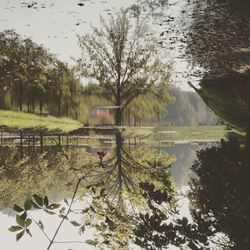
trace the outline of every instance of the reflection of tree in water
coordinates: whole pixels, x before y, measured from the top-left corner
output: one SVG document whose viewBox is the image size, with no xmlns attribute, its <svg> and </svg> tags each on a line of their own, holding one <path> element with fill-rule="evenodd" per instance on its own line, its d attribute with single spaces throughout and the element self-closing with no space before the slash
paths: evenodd
<svg viewBox="0 0 250 250">
<path fill-rule="evenodd" d="M 126 149 L 122 142 L 122 137 L 120 132 L 116 132 L 116 146 L 114 150 L 114 154 L 106 160 L 101 160 L 99 166 L 99 170 L 95 171 L 94 178 L 90 175 L 86 181 L 92 184 L 90 190 L 93 201 L 91 205 L 96 212 L 90 216 L 95 217 L 97 213 L 101 219 L 95 224 L 91 223 L 98 231 L 96 241 L 101 243 L 108 241 L 108 244 L 114 248 L 119 249 L 127 248 L 129 243 L 133 237 L 133 229 L 137 223 L 138 213 L 149 213 L 153 207 L 152 204 L 155 204 L 163 209 L 169 214 L 175 212 L 176 203 L 175 196 L 175 191 L 169 169 L 174 160 L 173 157 L 169 157 L 164 153 L 159 153 L 155 150 L 145 147 L 136 149 L 131 153 Z M 88 221 L 94 221 L 90 217 Z M 101 152 L 98 153 L 100 158 Z"/>
<path fill-rule="evenodd" d="M 63 197 L 68 197 L 72 191 L 71 185 L 75 180 L 75 174 L 70 166 L 74 166 L 78 168 L 83 165 L 83 161 L 87 164 L 93 164 L 94 160 L 86 153 L 82 150 L 74 149 L 69 149 L 65 152 L 53 147 L 50 149 L 46 150 L 42 153 L 38 152 L 28 153 L 24 150 L 24 157 L 20 159 L 19 149 L 11 147 L 9 148 L 1 148 L 0 153 L 0 176 L 1 180 L 0 187 L 0 196 L 1 194 L 0 208 L 3 209 L 11 208 L 15 204 L 22 204 L 25 199 L 35 193 L 40 195 L 45 194 L 55 198 L 58 200 Z M 65 154 L 66 154 L 69 160 L 65 159 Z"/>
<path fill-rule="evenodd" d="M 193 169 L 198 178 L 192 179 L 191 186 L 190 198 L 192 202 L 192 211 L 194 220 L 201 227 L 206 228 L 211 235 L 215 235 L 220 232 L 228 236 L 230 240 L 229 249 L 249 249 L 250 231 L 249 233 L 250 219 L 250 198 L 249 189 L 250 185 L 249 178 L 249 163 L 247 159 L 247 152 L 236 141 L 222 142 L 220 147 L 213 147 L 209 149 L 203 150 L 198 153 L 198 160 L 193 164 Z"/>
<path fill-rule="evenodd" d="M 236 140 L 231 140 L 227 142 L 223 141 L 219 146 L 208 148 L 197 153 L 197 159 L 193 164 L 192 169 L 196 175 L 190 182 L 191 189 L 189 193 L 189 198 L 191 202 L 191 206 L 192 222 L 185 218 L 177 218 L 170 222 L 168 221 L 169 217 L 157 209 L 150 216 L 140 215 L 140 225 L 135 229 L 136 243 L 146 249 L 162 249 L 170 244 L 187 249 L 249 249 L 250 204 L 249 183 L 249 163 L 246 148 L 241 146 Z"/>
<path fill-rule="evenodd" d="M 174 178 L 177 189 L 181 189 L 183 186 L 187 186 L 188 184 L 188 180 L 190 176 L 190 167 L 195 157 L 195 152 L 197 149 L 198 145 L 182 144 L 177 144 L 171 147 L 157 147 L 157 149 L 163 152 L 166 152 L 171 155 L 175 155 L 176 159 L 174 163 L 171 168 L 171 172 L 173 177 Z"/>
<path fill-rule="evenodd" d="M 71 199 L 67 199 L 66 203 L 62 205 L 58 212 L 64 221 L 69 220 L 75 226 L 81 226 L 80 231 L 82 232 L 86 229 L 95 228 L 95 236 L 88 243 L 101 249 L 105 246 L 115 249 L 128 249 L 131 241 L 134 237 L 133 233 L 133 229 L 137 223 L 138 217 L 140 213 L 146 214 L 156 207 L 161 210 L 163 210 L 168 214 L 173 214 L 176 210 L 176 194 L 170 172 L 170 166 L 174 162 L 174 158 L 169 156 L 165 153 L 160 153 L 148 147 L 136 148 L 131 154 L 122 143 L 122 138 L 121 133 L 117 132 L 115 149 L 109 158 L 104 152 L 98 152 L 98 156 L 95 160 L 88 154 L 73 150 L 54 152 L 50 155 L 48 152 L 35 157 L 31 156 L 23 159 L 23 165 L 19 160 L 15 165 L 15 170 L 19 173 L 13 173 L 12 184 L 11 184 L 14 193 L 24 179 L 26 184 L 23 192 L 19 192 L 17 197 L 10 200 L 9 203 L 21 205 L 27 196 L 31 196 L 36 193 L 43 197 L 49 193 L 50 197 L 50 201 L 53 191 L 66 190 L 62 195 L 71 196 L 69 192 L 75 193 Z M 83 218 L 78 223 L 72 222 L 70 217 L 77 213 Z M 84 201 L 77 209 L 74 205 L 75 199 L 80 199 Z M 41 199 L 34 196 L 32 199 L 34 203 L 40 202 L 42 205 Z M 50 240 L 50 246 L 53 244 L 56 234 Z M 3 171 L 9 165 L 4 163 Z M 39 207 L 46 212 L 48 206 L 45 208 Z M 36 165 L 32 171 L 32 162 Z M 44 197 L 44 204 L 48 203 Z M 16 179 L 17 186 L 13 185 Z M 6 181 L 10 180 L 5 176 Z M 7 156 L 4 161 L 8 161 Z M 3 193 L 7 190 L 3 188 Z M 9 162 L 13 161 L 12 157 Z M 45 184 L 46 188 L 42 185 Z"/>
</svg>

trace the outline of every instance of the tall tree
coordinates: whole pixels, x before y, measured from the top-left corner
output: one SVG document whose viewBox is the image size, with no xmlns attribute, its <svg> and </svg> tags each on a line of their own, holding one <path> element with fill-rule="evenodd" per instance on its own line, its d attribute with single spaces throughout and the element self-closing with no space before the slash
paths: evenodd
<svg viewBox="0 0 250 250">
<path fill-rule="evenodd" d="M 131 101 L 137 96 L 148 93 L 154 86 L 160 83 L 168 84 L 169 72 L 169 65 L 161 62 L 157 54 L 157 47 L 151 37 L 146 36 L 148 31 L 146 26 L 141 23 L 139 18 L 130 20 L 129 13 L 125 11 L 121 11 L 116 17 L 112 17 L 108 23 L 101 18 L 102 28 L 93 28 L 93 34 L 79 37 L 79 43 L 82 50 L 82 58 L 78 60 L 78 65 L 83 76 L 89 78 L 93 79 L 98 82 L 103 89 L 103 91 L 111 94 L 113 103 L 116 107 L 115 120 L 116 125 L 121 125 L 122 119 L 122 112 Z"/>
</svg>

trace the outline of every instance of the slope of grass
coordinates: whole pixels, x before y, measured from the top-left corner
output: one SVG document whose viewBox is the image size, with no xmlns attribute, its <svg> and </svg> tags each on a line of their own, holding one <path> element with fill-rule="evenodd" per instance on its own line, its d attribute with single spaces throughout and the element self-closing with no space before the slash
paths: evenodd
<svg viewBox="0 0 250 250">
<path fill-rule="evenodd" d="M 67 118 L 59 118 L 51 116 L 42 116 L 34 114 L 31 114 L 23 112 L 4 110 L 0 110 L 0 127 L 5 127 L 6 129 L 15 130 L 30 130 L 34 131 L 57 132 L 68 132 L 79 128 L 83 125 L 78 121 Z"/>
</svg>

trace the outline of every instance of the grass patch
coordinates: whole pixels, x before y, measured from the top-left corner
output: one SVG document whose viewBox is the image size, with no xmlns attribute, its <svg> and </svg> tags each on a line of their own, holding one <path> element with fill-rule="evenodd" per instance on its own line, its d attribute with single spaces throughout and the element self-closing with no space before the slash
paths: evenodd
<svg viewBox="0 0 250 250">
<path fill-rule="evenodd" d="M 166 141 L 164 142 L 187 141 L 194 141 L 211 140 L 215 140 L 226 139 L 227 133 L 230 132 L 226 130 L 226 126 L 170 126 L 168 127 L 160 127 L 156 128 L 146 127 L 133 127 L 125 129 L 124 135 L 130 137 L 138 137 L 142 139 L 142 141 L 150 143 L 151 142 L 157 142 L 157 141 L 161 142 Z"/>
<path fill-rule="evenodd" d="M 51 116 L 41 116 L 39 115 L 22 112 L 5 110 L 0 110 L 0 127 L 3 127 L 10 130 L 29 130 L 33 131 L 52 132 L 68 132 L 79 128 L 83 125 L 78 121 L 72 119 L 66 118 L 59 118 Z"/>
<path fill-rule="evenodd" d="M 211 140 L 226 139 L 226 136 L 228 132 L 225 126 L 185 126 L 181 127 L 175 126 L 177 127 L 158 128 L 154 134 L 152 136 L 154 140 L 159 141 L 178 141 L 182 140 L 193 141 L 198 140 L 196 141 L 203 140 Z"/>
</svg>

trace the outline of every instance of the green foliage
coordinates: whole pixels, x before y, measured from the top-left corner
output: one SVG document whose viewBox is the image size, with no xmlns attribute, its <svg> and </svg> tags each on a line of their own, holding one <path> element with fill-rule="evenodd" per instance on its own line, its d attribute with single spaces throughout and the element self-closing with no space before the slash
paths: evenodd
<svg viewBox="0 0 250 250">
<path fill-rule="evenodd" d="M 116 147 L 113 153 L 108 157 L 99 158 L 99 162 L 91 156 L 77 150 L 68 150 L 68 152 L 54 151 L 26 156 L 20 160 L 15 153 L 7 149 L 1 158 L 2 171 L 1 172 L 2 188 L 0 193 L 5 203 L 22 204 L 21 200 L 25 200 L 23 207 L 15 205 L 14 209 L 17 214 L 17 224 L 11 230 L 19 233 L 17 226 L 22 228 L 21 233 L 31 233 L 29 229 L 31 222 L 30 209 L 37 209 L 52 215 L 58 215 L 62 221 L 66 220 L 82 233 L 87 229 L 94 228 L 96 232 L 95 237 L 85 243 L 92 244 L 101 249 L 105 246 L 115 249 L 128 249 L 129 244 L 133 238 L 133 229 L 138 222 L 138 213 L 151 211 L 153 205 L 162 207 L 168 211 L 174 211 L 176 207 L 175 188 L 170 173 L 170 166 L 174 162 L 174 158 L 147 147 L 137 149 L 130 153 L 122 144 L 121 134 L 117 132 L 116 137 Z M 84 224 L 70 218 L 73 212 L 72 205 L 76 196 L 80 198 L 88 204 L 81 212 Z M 47 197 L 60 190 L 61 195 L 69 197 L 69 193 L 74 193 L 72 200 L 64 199 L 64 205 L 51 202 Z M 45 230 L 44 221 L 35 221 L 41 230 Z M 10 180 L 15 181 L 15 187 L 6 185 Z M 11 192 L 17 196 L 4 197 Z M 39 185 L 32 186 L 33 183 L 39 183 Z M 73 186 L 77 179 L 78 184 Z M 98 151 L 98 156 L 103 155 Z M 26 198 L 32 196 L 31 200 Z M 22 189 L 17 188 L 22 185 Z M 21 234 L 16 237 L 22 237 Z"/>
<path fill-rule="evenodd" d="M 164 86 L 168 85 L 170 66 L 159 60 L 157 48 L 156 44 L 153 39 L 145 38 L 144 34 L 148 32 L 147 27 L 141 22 L 139 18 L 134 22 L 129 19 L 129 14 L 125 11 L 120 11 L 116 17 L 112 16 L 109 22 L 105 22 L 102 18 L 102 28 L 93 28 L 93 34 L 79 37 L 79 44 L 82 50 L 82 57 L 77 62 L 82 75 L 88 79 L 92 79 L 93 83 L 97 82 L 102 89 L 102 93 L 106 96 L 110 96 L 113 105 L 117 106 L 121 106 L 121 109 L 117 109 L 116 116 L 116 125 L 121 125 L 121 114 L 127 106 L 138 96 L 151 92 L 155 93 L 155 86 Z"/>
<path fill-rule="evenodd" d="M 246 131 L 247 125 L 250 119 L 250 97 L 249 95 L 250 91 L 249 78 L 250 72 L 249 70 L 244 73 L 231 72 L 231 74 L 221 77 L 213 78 L 209 79 L 205 78 L 200 82 L 201 89 L 196 89 L 197 93 L 201 96 L 205 103 L 220 117 L 227 122 L 238 128 Z"/>
<path fill-rule="evenodd" d="M 219 233 L 228 237 L 227 244 L 229 249 L 248 249 L 250 235 L 249 232 L 250 219 L 249 192 L 249 168 L 248 153 L 240 145 L 237 141 L 233 140 L 228 142 L 222 141 L 220 145 L 198 152 L 197 159 L 193 164 L 192 169 L 196 176 L 191 181 L 191 190 L 189 196 L 192 205 L 191 210 L 194 220 L 200 228 L 208 231 L 210 235 L 215 237 Z"/>
<path fill-rule="evenodd" d="M 58 60 L 43 47 L 34 43 L 33 41 L 27 38 L 24 38 L 13 31 L 8 30 L 0 32 L 0 77 L 1 81 L 0 88 L 0 93 L 3 97 L 0 108 L 14 109 L 18 107 L 22 111 L 25 104 L 28 112 L 39 110 L 41 114 L 45 107 L 51 114 L 60 116 L 62 115 L 77 118 L 79 114 L 78 106 L 81 94 L 81 86 L 74 74 L 73 70 L 63 63 Z M 11 102 L 9 102 L 8 98 L 11 98 Z"/>
<path fill-rule="evenodd" d="M 17 225 L 13 226 L 12 225 L 9 229 L 10 232 L 17 232 L 21 230 L 23 230 L 22 231 L 16 234 L 16 241 L 19 241 L 23 236 L 26 232 L 31 238 L 33 236 L 32 235 L 29 228 L 32 223 L 34 219 L 33 218 L 29 218 L 29 211 L 32 209 L 42 209 L 46 212 L 52 215 L 56 213 L 51 211 L 60 207 L 60 204 L 50 204 L 47 195 L 43 198 L 35 194 L 34 194 L 32 198 L 27 199 L 24 203 L 24 208 L 22 208 L 16 205 L 14 205 L 14 210 L 17 212 L 16 217 L 16 221 Z M 44 227 L 41 221 L 37 222 L 35 221 L 42 230 L 44 230 Z"/>
<path fill-rule="evenodd" d="M 72 185 L 75 180 L 75 176 L 74 171 L 80 171 L 81 167 L 84 163 L 88 164 L 92 164 L 94 161 L 92 157 L 81 150 L 73 149 L 68 149 L 66 153 L 54 148 L 43 153 L 35 152 L 30 155 L 24 154 L 24 158 L 20 159 L 18 149 L 14 148 L 2 148 L 0 152 L 0 179 L 1 177 L 0 192 L 1 197 L 0 206 L 1 210 L 12 207 L 15 204 L 20 204 L 35 193 L 40 196 L 46 194 L 54 199 L 56 194 L 61 194 L 57 199 L 71 195 Z M 36 202 L 35 197 L 32 200 L 32 206 L 38 209 L 47 201 L 40 201 L 38 197 Z M 53 208 L 58 208 L 56 204 L 51 203 L 48 208 L 49 210 L 53 211 Z M 21 208 L 15 205 L 14 210 L 17 212 L 22 212 Z M 75 170 L 71 170 L 71 166 L 75 166 Z M 27 202 L 26 207 L 31 206 Z M 68 158 L 66 160 L 65 154 Z"/>
</svg>

